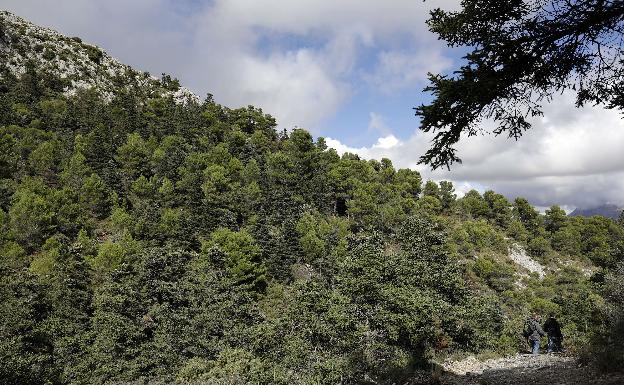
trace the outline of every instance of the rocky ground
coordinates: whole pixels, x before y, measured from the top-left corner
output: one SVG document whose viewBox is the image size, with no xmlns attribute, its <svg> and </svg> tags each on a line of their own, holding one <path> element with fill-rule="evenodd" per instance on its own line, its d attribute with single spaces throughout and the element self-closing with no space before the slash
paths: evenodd
<svg viewBox="0 0 624 385">
<path fill-rule="evenodd" d="M 449 385 L 503 385 L 507 384 L 520 385 L 583 385 L 587 384 L 596 385 L 624 385 L 624 373 L 614 374 L 600 373 L 593 369 L 578 364 L 576 358 L 558 355 L 540 355 L 536 357 L 526 354 L 519 354 L 512 357 L 480 361 L 473 357 L 456 362 L 448 362 L 442 365 L 440 369 L 433 374 L 436 379 L 433 383 Z"/>
<path fill-rule="evenodd" d="M 546 273 L 544 268 L 541 264 L 530 257 L 526 251 L 520 244 L 514 243 L 509 249 L 509 257 L 517 264 L 521 266 L 530 272 L 535 273 L 542 279 L 544 278 Z"/>
</svg>

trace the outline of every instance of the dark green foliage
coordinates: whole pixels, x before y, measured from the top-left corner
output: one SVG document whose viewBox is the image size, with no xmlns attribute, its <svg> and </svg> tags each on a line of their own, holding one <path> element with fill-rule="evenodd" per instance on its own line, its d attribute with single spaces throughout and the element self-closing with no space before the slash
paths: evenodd
<svg viewBox="0 0 624 385">
<path fill-rule="evenodd" d="M 480 277 L 484 279 L 487 284 L 495 290 L 501 292 L 508 290 L 512 290 L 515 278 L 513 267 L 490 257 L 479 257 L 473 267 L 475 273 Z"/>
<path fill-rule="evenodd" d="M 20 188 L 13 194 L 11 207 L 8 213 L 9 219 L 10 230 L 15 240 L 28 250 L 31 250 L 41 245 L 42 241 L 54 230 L 54 220 L 53 205 L 49 196 L 50 192 L 48 188 L 39 180 L 29 180 L 21 184 Z"/>
<path fill-rule="evenodd" d="M 565 211 L 560 208 L 560 207 L 556 205 L 545 211 L 545 227 L 548 232 L 554 233 L 561 229 L 565 225 L 566 221 L 566 215 Z"/>
<path fill-rule="evenodd" d="M 424 90 L 433 93 L 434 99 L 430 104 L 416 107 L 416 115 L 421 116 L 421 130 L 436 132 L 432 147 L 420 160 L 435 168 L 448 165 L 459 160 L 454 147 L 462 135 L 475 136 L 481 129 L 480 122 L 485 119 L 493 119 L 497 125 L 493 132 L 517 139 L 531 126 L 528 118 L 543 114 L 540 103 L 567 89 L 577 92 L 577 107 L 587 103 L 604 104 L 609 108 L 623 109 L 624 100 L 621 96 L 622 77 L 624 68 L 620 59 L 623 53 L 622 36 L 624 29 L 624 5 L 617 1 L 516 0 L 503 1 L 464 0 L 459 11 L 446 12 L 440 9 L 432 11 L 428 24 L 431 30 L 452 47 L 467 46 L 470 52 L 464 57 L 466 62 L 451 76 L 429 74 L 430 85 Z"/>
<path fill-rule="evenodd" d="M 471 190 L 463 196 L 461 200 L 460 204 L 464 212 L 468 214 L 473 218 L 488 217 L 490 214 L 490 208 L 487 201 L 475 190 Z"/>
<path fill-rule="evenodd" d="M 601 301 L 594 310 L 596 319 L 601 320 L 591 330 L 591 337 L 586 339 L 587 344 L 581 351 L 581 358 L 584 363 L 593 365 L 603 372 L 620 371 L 624 370 L 624 311 L 624 301 L 622 287 L 624 280 L 624 266 L 621 262 L 619 265 L 607 272 L 603 271 L 592 275 L 592 283 L 600 286 L 603 297 L 606 302 Z M 580 299 L 579 303 L 584 302 Z"/>
<path fill-rule="evenodd" d="M 83 44 L 83 47 L 86 49 L 89 59 L 97 64 L 99 64 L 103 56 L 103 52 L 98 48 L 94 46 Z"/>
<path fill-rule="evenodd" d="M 624 229 L 613 221 L 603 217 L 595 216 L 588 219 L 581 233 L 581 252 L 589 257 L 595 263 L 600 266 L 609 267 L 613 267 L 624 258 Z"/>
<path fill-rule="evenodd" d="M 212 263 L 222 269 L 226 270 L 233 284 L 243 286 L 252 289 L 262 291 L 266 285 L 266 269 L 263 265 L 260 259 L 261 255 L 261 251 L 250 234 L 243 230 L 239 232 L 233 232 L 227 229 L 221 228 L 212 233 L 209 239 L 202 247 L 202 253 L 213 256 Z"/>
<path fill-rule="evenodd" d="M 189 253 L 168 248 L 150 248 L 137 255 L 128 256 L 133 263 L 126 263 L 112 273 L 110 279 L 96 291 L 94 301 L 93 328 L 95 339 L 90 348 L 90 353 L 96 366 L 92 375 L 94 381 L 102 383 L 112 379 L 127 380 L 157 375 L 166 377 L 172 375 L 172 369 L 178 366 L 189 341 L 184 335 L 190 328 L 190 301 L 193 296 L 193 287 L 187 283 L 185 277 L 186 267 L 192 257 Z"/>
<path fill-rule="evenodd" d="M 605 297 L 607 298 L 608 304 L 604 311 L 604 315 L 607 319 L 606 330 L 602 331 L 603 334 L 596 334 L 593 341 L 593 345 L 589 350 L 590 354 L 597 355 L 596 363 L 604 370 L 620 370 L 624 369 L 624 265 L 622 263 L 606 276 L 604 288 Z"/>
<path fill-rule="evenodd" d="M 611 269 L 622 259 L 624 228 L 603 218 L 568 218 L 553 207 L 544 219 L 526 200 L 517 199 L 513 207 L 499 193 L 471 191 L 458 200 L 451 182 L 427 182 L 423 188 L 420 173 L 406 169 L 396 170 L 388 159 L 366 161 L 351 153 L 341 156 L 304 130 L 276 133 L 274 119 L 255 108 L 227 109 L 209 98 L 203 103 L 178 104 L 170 97 L 142 92 L 132 73 L 116 80 L 120 87 L 107 102 L 92 90 L 64 96 L 58 78 L 29 69 L 21 78 L 0 77 L 0 314 L 0 376 L 8 383 L 113 383 L 138 381 L 289 384 L 391 382 L 407 381 L 414 368 L 425 365 L 428 358 L 458 351 L 513 351 L 517 344 L 514 327 L 528 309 L 558 309 L 580 343 L 600 325 L 618 325 L 598 312 L 599 293 L 578 270 L 540 281 L 535 278 L 520 279 L 507 254 L 510 243 L 521 242 L 544 263 L 556 265 L 558 256 Z M 164 90 L 177 90 L 178 82 L 165 76 L 158 86 Z"/>
<path fill-rule="evenodd" d="M 523 225 L 526 230 L 532 235 L 537 236 L 543 229 L 543 218 L 539 214 L 537 210 L 524 198 L 517 198 L 514 202 L 513 209 L 513 216 L 519 220 Z"/>
<path fill-rule="evenodd" d="M 483 196 L 489 207 L 489 218 L 497 225 L 502 228 L 507 228 L 511 220 L 511 205 L 507 199 L 503 195 L 495 193 L 494 191 L 489 190 L 484 193 Z"/>
<path fill-rule="evenodd" d="M 45 294 L 45 284 L 39 283 L 35 276 L 22 272 L 10 272 L 3 268 L 0 280 L 0 294 L 3 299 L 0 309 L 0 375 L 7 384 L 19 384 L 23 383 L 44 384 L 47 380 L 56 378 L 58 369 L 53 363 L 52 353 L 53 338 L 45 329 L 43 324 L 50 312 L 50 304 Z"/>
<path fill-rule="evenodd" d="M 442 239 L 427 222 L 412 219 L 407 222 L 397 236 L 396 244 L 386 245 L 375 235 L 353 240 L 354 244 L 350 257 L 346 259 L 338 278 L 340 290 L 355 303 L 375 334 L 387 336 L 387 343 L 401 350 L 388 356 L 392 349 L 385 353 L 381 351 L 376 353 L 386 357 L 384 361 L 401 362 L 403 354 L 411 361 L 422 357 L 428 348 L 450 342 L 451 338 L 447 334 L 448 313 L 463 299 L 464 293 L 459 272 L 445 255 L 442 246 Z M 382 372 L 392 367 L 374 369 Z M 377 360 L 372 360 L 371 365 L 378 365 Z"/>
<path fill-rule="evenodd" d="M 551 235 L 551 241 L 552 247 L 556 250 L 569 255 L 576 255 L 580 254 L 581 240 L 581 231 L 578 227 L 568 223 Z"/>
<path fill-rule="evenodd" d="M 532 239 L 528 244 L 528 250 L 530 254 L 536 257 L 541 257 L 545 255 L 549 250 L 550 246 L 548 240 L 540 236 Z"/>
</svg>

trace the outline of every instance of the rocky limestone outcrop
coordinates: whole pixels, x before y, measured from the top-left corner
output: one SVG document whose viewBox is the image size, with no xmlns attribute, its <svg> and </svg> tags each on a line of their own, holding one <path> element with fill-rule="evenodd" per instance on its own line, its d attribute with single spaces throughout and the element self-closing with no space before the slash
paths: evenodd
<svg viewBox="0 0 624 385">
<path fill-rule="evenodd" d="M 94 89 L 106 99 L 110 99 L 118 90 L 133 88 L 152 96 L 172 96 L 177 103 L 200 102 L 199 97 L 170 78 L 158 79 L 145 72 L 137 71 L 113 58 L 96 46 L 84 43 L 80 38 L 64 36 L 56 31 L 35 25 L 7 11 L 0 11 L 0 72 L 0 76 L 6 76 L 6 72 L 16 76 L 24 75 L 29 65 L 39 72 L 53 74 L 63 81 L 65 94 L 71 95 L 82 89 Z"/>
<path fill-rule="evenodd" d="M 528 255 L 525 249 L 520 245 L 514 242 L 509 249 L 509 256 L 512 261 L 524 268 L 530 272 L 535 273 L 542 279 L 545 277 L 545 270 L 543 266 Z"/>
</svg>

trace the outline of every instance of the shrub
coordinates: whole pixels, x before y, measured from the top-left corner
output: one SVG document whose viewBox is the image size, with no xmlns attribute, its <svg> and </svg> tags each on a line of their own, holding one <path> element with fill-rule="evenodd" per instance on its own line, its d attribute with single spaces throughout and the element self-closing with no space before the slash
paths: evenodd
<svg viewBox="0 0 624 385">
<path fill-rule="evenodd" d="M 515 272 L 513 267 L 503 262 L 501 262 L 489 256 L 478 257 L 473 266 L 473 269 L 478 276 L 485 280 L 488 285 L 495 290 L 501 292 L 512 289 L 515 281 Z"/>
<path fill-rule="evenodd" d="M 550 249 L 550 243 L 543 237 L 539 236 L 530 240 L 528 244 L 528 250 L 531 255 L 535 257 L 541 257 L 545 255 Z"/>
<path fill-rule="evenodd" d="M 97 64 L 100 64 L 101 60 L 103 57 L 103 52 L 97 47 L 85 44 L 83 44 L 83 47 L 86 51 L 88 58 L 93 62 Z"/>
<path fill-rule="evenodd" d="M 624 263 L 620 263 L 615 269 L 606 276 L 604 290 L 605 296 L 608 301 L 607 306 L 603 309 L 606 322 L 603 329 L 597 329 L 587 352 L 591 359 L 601 370 L 608 371 L 613 371 L 624 370 Z"/>
</svg>

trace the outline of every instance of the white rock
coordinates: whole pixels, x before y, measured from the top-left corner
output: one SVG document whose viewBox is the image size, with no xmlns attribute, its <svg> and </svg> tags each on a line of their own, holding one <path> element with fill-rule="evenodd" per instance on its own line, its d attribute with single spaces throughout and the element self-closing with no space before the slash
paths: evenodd
<svg viewBox="0 0 624 385">
<path fill-rule="evenodd" d="M 543 279 L 545 275 L 545 270 L 543 266 L 538 262 L 531 258 L 526 252 L 522 246 L 516 243 L 512 243 L 509 249 L 509 256 L 512 261 L 533 273 L 537 273 L 540 279 Z"/>
<path fill-rule="evenodd" d="M 72 40 L 51 29 L 43 28 L 32 24 L 17 16 L 5 11 L 0 11 L 0 19 L 10 40 L 7 44 L 0 44 L 1 57 L 12 74 L 19 76 L 26 72 L 26 63 L 31 62 L 36 64 L 39 70 L 45 69 L 62 78 L 68 78 L 72 79 L 70 86 L 65 89 L 65 95 L 74 95 L 79 89 L 94 88 L 107 100 L 112 100 L 116 88 L 113 78 L 131 71 L 130 67 L 111 57 L 103 51 L 99 63 L 93 62 L 89 56 L 89 46 L 83 43 Z M 178 103 L 185 104 L 189 103 L 200 102 L 200 98 L 187 88 L 182 87 L 174 92 L 162 89 L 159 79 L 150 76 L 142 72 L 136 72 L 135 81 L 152 95 L 170 96 Z M 44 59 L 44 53 L 49 50 L 55 55 L 50 59 Z M 20 54 L 16 49 L 16 44 L 23 47 L 24 55 Z M 45 47 L 38 52 L 33 48 L 38 46 Z"/>
</svg>

